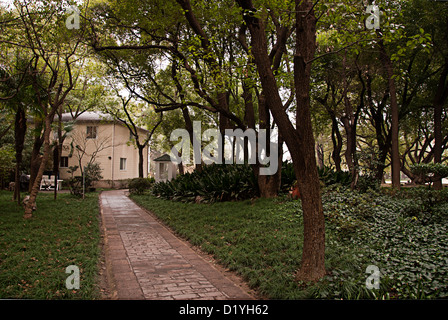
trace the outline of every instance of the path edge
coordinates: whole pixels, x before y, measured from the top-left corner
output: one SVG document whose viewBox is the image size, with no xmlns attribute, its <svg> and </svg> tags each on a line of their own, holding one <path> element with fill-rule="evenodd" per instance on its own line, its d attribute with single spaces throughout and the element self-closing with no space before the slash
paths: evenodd
<svg viewBox="0 0 448 320">
<path fill-rule="evenodd" d="M 105 293 L 101 292 L 101 300 L 118 300 L 118 291 L 116 285 L 116 281 L 112 271 L 112 268 L 110 256 L 110 250 L 108 240 L 108 232 L 106 226 L 101 196 L 103 192 L 102 190 L 98 196 L 100 218 L 101 218 L 100 225 L 102 240 L 101 247 L 102 245 L 102 258 L 104 262 L 105 268 L 105 272 L 101 276 L 101 280 L 104 285 L 107 286 L 107 290 Z"/>
</svg>

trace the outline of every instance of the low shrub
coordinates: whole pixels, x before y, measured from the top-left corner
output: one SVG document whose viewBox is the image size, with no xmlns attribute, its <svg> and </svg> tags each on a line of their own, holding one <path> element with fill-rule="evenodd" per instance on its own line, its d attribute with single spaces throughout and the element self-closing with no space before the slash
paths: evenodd
<svg viewBox="0 0 448 320">
<path fill-rule="evenodd" d="M 196 171 L 181 175 L 170 181 L 156 183 L 152 189 L 153 195 L 162 198 L 185 202 L 200 202 L 209 203 L 221 201 L 243 200 L 258 196 L 258 186 L 252 168 L 248 165 L 234 165 L 212 164 L 207 166 L 203 166 L 202 171 Z"/>
<path fill-rule="evenodd" d="M 322 168 L 318 168 L 318 172 L 320 180 L 327 186 L 329 186 L 335 184 L 340 184 L 344 186 L 350 185 L 351 181 L 351 176 L 349 172 L 343 171 L 336 171 L 328 167 L 324 167 Z"/>
<path fill-rule="evenodd" d="M 371 195 L 350 190 L 349 188 L 338 185 L 334 185 L 325 189 L 322 199 L 325 217 L 329 223 L 328 227 L 334 229 L 343 238 L 349 238 L 361 229 L 366 227 L 366 221 L 372 220 L 374 213 L 373 209 L 375 205 Z"/>
<path fill-rule="evenodd" d="M 128 187 L 131 194 L 136 194 L 140 195 L 144 193 L 146 190 L 150 189 L 153 183 L 154 183 L 154 179 L 152 178 L 133 178 L 129 183 Z"/>
<path fill-rule="evenodd" d="M 380 183 L 376 178 L 375 176 L 368 174 L 363 175 L 359 176 L 356 186 L 356 190 L 363 193 L 372 192 L 378 192 L 380 189 Z"/>
<path fill-rule="evenodd" d="M 318 173 L 321 183 L 327 186 L 338 184 L 344 186 L 348 186 L 351 182 L 351 176 L 349 172 L 343 171 L 336 171 L 328 167 L 321 168 L 317 168 Z M 289 191 L 294 184 L 296 178 L 292 162 L 285 161 L 282 165 L 281 178 L 281 191 L 285 192 Z"/>
<path fill-rule="evenodd" d="M 81 196 L 83 195 L 83 192 L 93 191 L 96 188 L 93 188 L 95 182 L 100 180 L 103 178 L 101 174 L 102 170 L 98 163 L 89 163 L 85 168 L 84 172 L 84 176 L 76 176 L 69 179 L 69 188 L 72 195 Z M 75 166 L 70 168 L 75 170 L 79 167 Z"/>
<path fill-rule="evenodd" d="M 448 176 L 448 166 L 440 163 L 422 163 L 420 164 L 414 164 L 410 166 L 410 169 L 413 174 L 417 176 L 416 180 L 418 183 L 431 182 L 431 178 L 438 177 L 443 178 Z"/>
</svg>

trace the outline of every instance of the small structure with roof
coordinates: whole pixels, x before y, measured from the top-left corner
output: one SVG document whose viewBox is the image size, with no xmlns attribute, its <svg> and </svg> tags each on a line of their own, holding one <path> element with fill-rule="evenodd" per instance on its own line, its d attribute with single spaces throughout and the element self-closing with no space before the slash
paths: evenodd
<svg viewBox="0 0 448 320">
<path fill-rule="evenodd" d="M 163 154 L 163 155 L 153 160 L 155 164 L 155 180 L 156 182 L 163 181 L 168 181 L 175 178 L 177 175 L 177 165 L 172 162 L 170 156 L 167 154 Z"/>
</svg>

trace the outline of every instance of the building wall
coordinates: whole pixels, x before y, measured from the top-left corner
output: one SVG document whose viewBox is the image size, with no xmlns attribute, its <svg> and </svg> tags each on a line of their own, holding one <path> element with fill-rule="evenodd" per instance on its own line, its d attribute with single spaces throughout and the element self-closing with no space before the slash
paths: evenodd
<svg viewBox="0 0 448 320">
<path fill-rule="evenodd" d="M 79 167 L 79 158 L 82 157 L 82 166 L 87 165 L 93 156 L 96 159 L 93 161 L 99 163 L 102 170 L 103 182 L 108 186 L 112 187 L 112 181 L 130 179 L 138 177 L 138 150 L 130 139 L 130 134 L 128 129 L 119 123 L 107 122 L 108 123 L 98 122 L 78 122 L 74 125 L 74 129 L 65 140 L 61 157 L 68 157 L 68 166 L 67 168 L 60 168 L 60 179 L 69 179 L 71 174 L 68 167 L 78 165 Z M 148 176 L 148 148 L 144 149 L 144 177 Z M 92 127 L 97 127 L 96 132 L 96 138 L 92 139 L 87 139 L 87 126 Z M 125 168 L 120 169 L 120 158 L 126 159 L 126 164 Z M 82 174 L 79 168 L 75 171 L 74 176 Z M 85 154 L 77 149 L 76 144 L 81 150 L 85 150 Z M 141 130 L 142 136 L 146 133 Z"/>
</svg>

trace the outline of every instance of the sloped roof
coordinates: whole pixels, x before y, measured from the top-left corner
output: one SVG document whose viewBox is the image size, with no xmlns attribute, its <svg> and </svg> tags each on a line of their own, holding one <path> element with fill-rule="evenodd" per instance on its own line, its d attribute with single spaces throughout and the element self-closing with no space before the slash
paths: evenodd
<svg viewBox="0 0 448 320">
<path fill-rule="evenodd" d="M 169 155 L 167 154 L 163 154 L 163 155 L 153 160 L 154 161 L 171 161 L 171 159 Z"/>
<path fill-rule="evenodd" d="M 102 112 L 96 111 L 86 111 L 79 115 L 76 119 L 76 121 L 112 121 L 114 120 L 112 116 L 108 114 Z M 74 119 L 71 113 L 63 113 L 62 116 L 62 120 L 63 122 L 68 121 L 73 121 Z"/>
<path fill-rule="evenodd" d="M 74 119 L 71 113 L 63 113 L 62 116 L 62 122 L 74 121 L 79 122 L 111 122 L 116 121 L 110 114 L 105 113 L 98 111 L 86 111 L 81 114 Z M 148 130 L 140 127 L 137 128 L 145 132 L 149 132 Z M 58 116 L 56 114 L 55 121 L 59 120 L 58 119 Z M 125 125 L 119 121 L 117 121 L 119 123 L 123 125 Z"/>
</svg>

